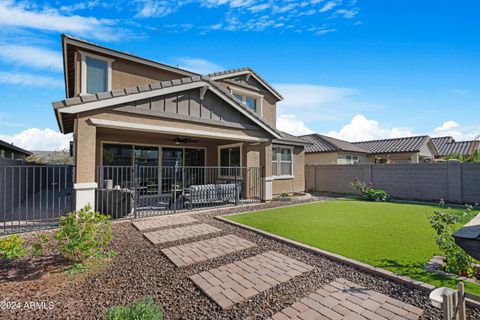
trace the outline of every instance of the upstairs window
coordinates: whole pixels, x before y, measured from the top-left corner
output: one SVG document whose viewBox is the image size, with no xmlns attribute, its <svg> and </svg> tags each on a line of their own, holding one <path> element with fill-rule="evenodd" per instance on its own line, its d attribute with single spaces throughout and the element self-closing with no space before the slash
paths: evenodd
<svg viewBox="0 0 480 320">
<path fill-rule="evenodd" d="M 252 97 L 237 93 L 234 93 L 234 96 L 238 99 L 250 109 L 256 112 L 258 112 L 257 103 L 257 99 Z"/>
<path fill-rule="evenodd" d="M 100 92 L 104 92 L 112 90 L 111 87 L 111 66 L 113 59 L 108 58 L 95 55 L 88 53 L 81 52 L 82 63 L 81 72 L 81 94 L 94 94 Z"/>
</svg>

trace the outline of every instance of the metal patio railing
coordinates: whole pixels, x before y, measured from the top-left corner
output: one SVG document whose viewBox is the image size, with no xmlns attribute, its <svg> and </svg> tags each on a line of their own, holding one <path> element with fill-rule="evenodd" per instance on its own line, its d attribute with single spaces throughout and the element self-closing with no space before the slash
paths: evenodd
<svg viewBox="0 0 480 320">
<path fill-rule="evenodd" d="M 38 229 L 55 227 L 58 223 L 60 216 L 74 209 L 73 184 L 73 174 L 74 170 L 73 166 L 27 165 L 10 166 L 0 166 L 0 235 L 14 233 L 29 231 Z"/>
<path fill-rule="evenodd" d="M 196 167 L 180 166 L 174 167 L 152 166 L 98 166 L 97 171 L 97 178 L 98 188 L 96 192 L 96 210 L 109 215 L 114 219 L 133 218 L 175 213 L 183 211 L 196 210 L 214 207 L 225 207 L 261 201 L 262 189 L 262 168 L 258 167 Z"/>
</svg>

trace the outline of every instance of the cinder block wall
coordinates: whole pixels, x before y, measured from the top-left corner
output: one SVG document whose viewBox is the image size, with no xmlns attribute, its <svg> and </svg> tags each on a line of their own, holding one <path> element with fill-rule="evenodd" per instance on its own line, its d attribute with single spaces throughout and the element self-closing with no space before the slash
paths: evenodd
<svg viewBox="0 0 480 320">
<path fill-rule="evenodd" d="M 464 203 L 480 203 L 480 163 L 442 162 L 444 163 L 399 164 L 369 164 L 347 165 L 324 165 L 306 166 L 306 190 L 314 189 L 319 191 L 341 193 L 355 193 L 349 185 L 355 179 L 373 183 L 375 187 L 384 189 L 395 197 L 413 200 L 437 201 L 444 198 L 447 202 Z"/>
</svg>

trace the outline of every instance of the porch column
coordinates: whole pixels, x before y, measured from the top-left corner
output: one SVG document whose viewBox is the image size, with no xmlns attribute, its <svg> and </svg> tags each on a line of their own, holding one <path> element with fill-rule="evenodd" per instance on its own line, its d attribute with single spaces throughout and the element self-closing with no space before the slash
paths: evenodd
<svg viewBox="0 0 480 320">
<path fill-rule="evenodd" d="M 262 186 L 263 193 L 262 191 L 262 201 L 268 201 L 272 200 L 272 190 L 273 186 L 272 185 L 273 181 L 272 176 L 272 145 L 271 141 L 262 144 L 260 156 L 260 164 L 263 169 Z"/>
<path fill-rule="evenodd" d="M 97 185 L 95 177 L 96 167 L 96 127 L 88 124 L 87 122 L 87 118 L 80 118 L 76 120 L 75 133 L 75 164 L 76 166 L 74 190 L 75 188 L 76 210 L 78 210 L 89 204 L 95 211 L 95 192 Z"/>
</svg>

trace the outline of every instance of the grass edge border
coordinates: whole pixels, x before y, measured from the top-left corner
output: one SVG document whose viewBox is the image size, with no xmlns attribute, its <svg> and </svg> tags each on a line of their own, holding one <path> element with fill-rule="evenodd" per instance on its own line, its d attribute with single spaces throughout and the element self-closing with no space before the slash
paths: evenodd
<svg viewBox="0 0 480 320">
<path fill-rule="evenodd" d="M 345 264 L 371 274 L 386 278 L 400 284 L 406 285 L 415 289 L 428 293 L 437 288 L 437 287 L 431 284 L 405 276 L 400 275 L 382 268 L 376 267 L 369 264 L 318 248 L 268 232 L 233 221 L 225 218 L 226 217 L 239 215 L 248 213 L 250 212 L 242 212 L 213 217 L 217 220 L 245 229 L 297 248 L 316 254 L 318 254 L 331 260 Z M 467 297 L 466 301 L 469 306 L 476 307 L 480 307 L 480 302 Z M 472 294 L 468 294 L 470 295 L 480 299 L 480 297 Z M 264 211 L 264 210 L 251 211 L 251 212 Z M 299 204 L 295 204 L 291 206 L 301 205 Z M 323 202 L 321 200 L 314 202 Z"/>
</svg>

